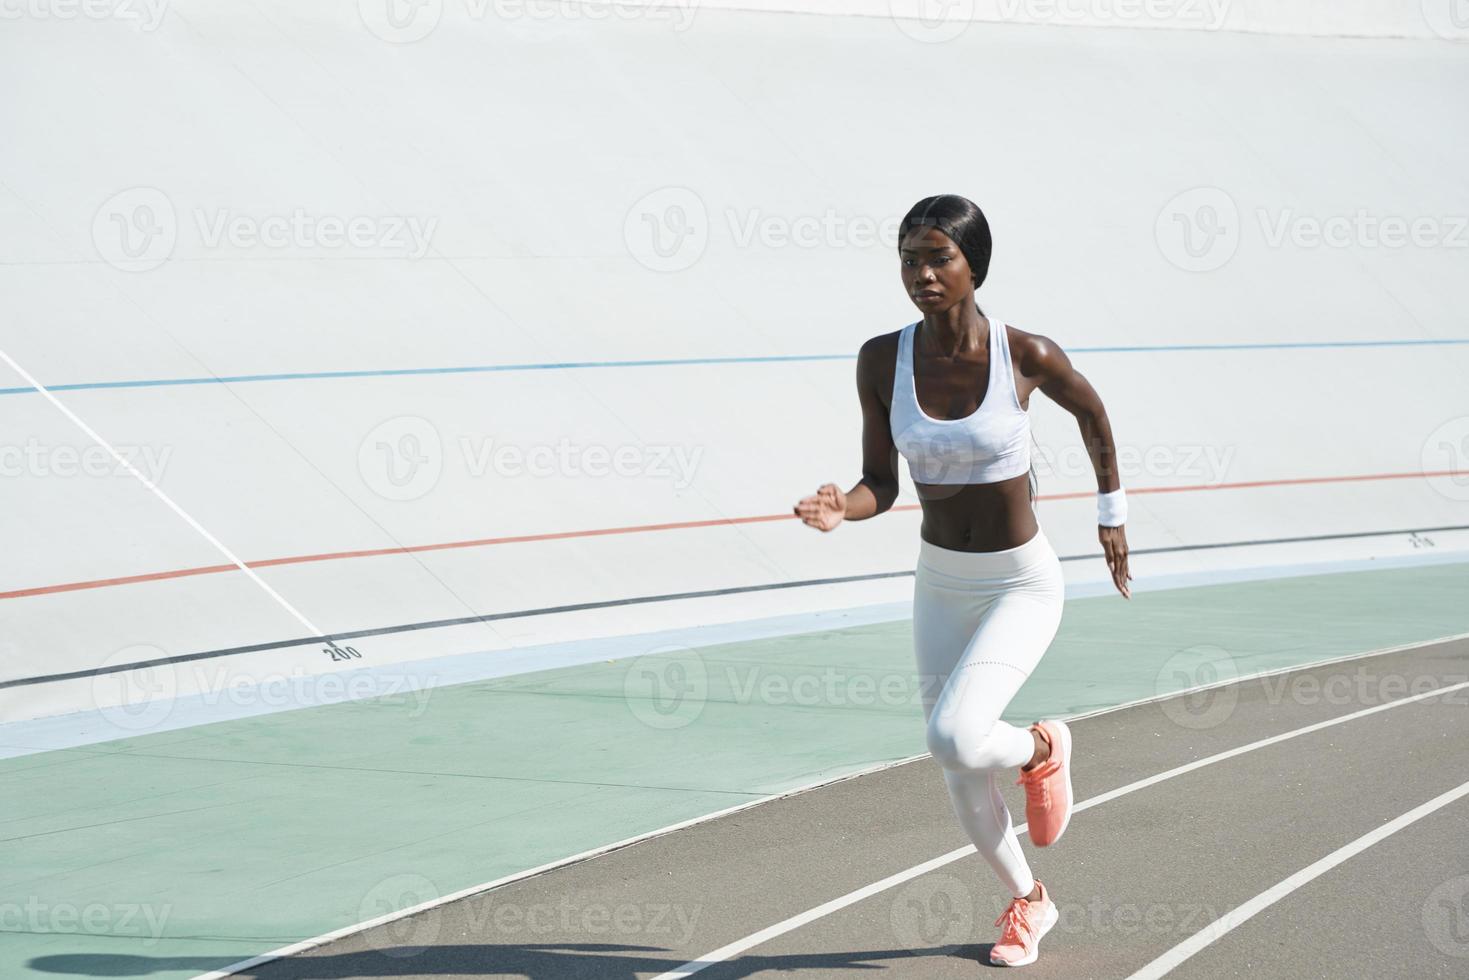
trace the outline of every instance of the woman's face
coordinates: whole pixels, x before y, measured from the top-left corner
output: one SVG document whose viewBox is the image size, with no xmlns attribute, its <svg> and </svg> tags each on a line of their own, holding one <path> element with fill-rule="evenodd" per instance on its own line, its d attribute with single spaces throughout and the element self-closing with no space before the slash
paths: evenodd
<svg viewBox="0 0 1469 980">
<path fill-rule="evenodd" d="M 952 239 L 932 226 L 919 225 L 911 229 L 899 245 L 901 273 L 905 290 L 917 307 L 925 313 L 939 312 L 973 296 L 972 274 L 967 260 Z"/>
</svg>

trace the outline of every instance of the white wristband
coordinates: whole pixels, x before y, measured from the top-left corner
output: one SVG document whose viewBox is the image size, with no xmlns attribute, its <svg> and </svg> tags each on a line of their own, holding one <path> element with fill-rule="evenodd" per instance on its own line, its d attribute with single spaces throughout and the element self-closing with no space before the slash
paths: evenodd
<svg viewBox="0 0 1469 980">
<path fill-rule="evenodd" d="M 1120 485 L 1117 490 L 1107 493 L 1098 492 L 1098 522 L 1100 526 L 1111 527 L 1123 526 L 1126 522 L 1127 507 L 1124 489 Z"/>
</svg>

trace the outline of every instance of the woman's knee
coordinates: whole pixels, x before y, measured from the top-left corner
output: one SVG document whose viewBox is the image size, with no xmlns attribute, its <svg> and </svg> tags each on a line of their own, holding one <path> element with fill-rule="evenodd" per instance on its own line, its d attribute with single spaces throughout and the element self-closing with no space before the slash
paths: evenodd
<svg viewBox="0 0 1469 980">
<path fill-rule="evenodd" d="M 959 772 L 985 772 L 1008 767 L 999 757 L 998 748 L 992 736 L 993 725 L 989 724 L 981 725 L 957 723 L 936 713 L 930 720 L 927 729 L 927 744 L 930 754 L 944 769 Z"/>
</svg>

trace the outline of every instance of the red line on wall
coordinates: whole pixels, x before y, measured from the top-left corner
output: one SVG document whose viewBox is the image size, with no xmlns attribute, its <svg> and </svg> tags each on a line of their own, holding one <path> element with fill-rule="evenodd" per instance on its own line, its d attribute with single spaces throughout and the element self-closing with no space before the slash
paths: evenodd
<svg viewBox="0 0 1469 980">
<path fill-rule="evenodd" d="M 798 520 L 793 513 L 590 529 L 476 539 L 420 545 L 282 557 L 245 562 L 250 569 L 287 565 L 521 543 L 594 537 L 599 536 L 749 524 L 774 521 Z M 1464 475 L 1451 470 L 1436 472 L 1416 472 L 1285 479 L 1213 484 L 1127 489 L 1128 496 L 1333 483 L 1363 482 L 1398 479 L 1420 479 Z M 217 564 L 110 578 L 66 583 L 0 592 L 0 600 L 46 595 L 237 571 L 234 564 Z M 1093 498 L 1096 491 L 1037 495 L 1037 502 Z M 893 506 L 892 511 L 919 510 L 920 504 Z"/>
</svg>

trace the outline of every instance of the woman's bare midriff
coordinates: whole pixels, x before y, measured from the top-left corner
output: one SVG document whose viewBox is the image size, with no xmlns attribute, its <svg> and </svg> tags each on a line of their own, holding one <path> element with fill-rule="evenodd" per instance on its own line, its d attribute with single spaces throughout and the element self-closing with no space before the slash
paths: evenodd
<svg viewBox="0 0 1469 980">
<path fill-rule="evenodd" d="M 990 484 L 955 485 L 916 484 L 915 489 L 920 500 L 923 516 L 920 531 L 921 538 L 934 545 L 951 550 L 976 552 L 999 551 L 1021 546 L 1033 538 L 1039 527 L 1029 496 L 1029 472 L 1010 479 Z"/>
</svg>

